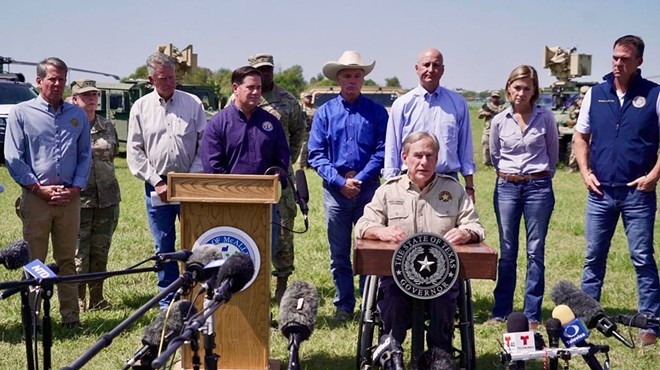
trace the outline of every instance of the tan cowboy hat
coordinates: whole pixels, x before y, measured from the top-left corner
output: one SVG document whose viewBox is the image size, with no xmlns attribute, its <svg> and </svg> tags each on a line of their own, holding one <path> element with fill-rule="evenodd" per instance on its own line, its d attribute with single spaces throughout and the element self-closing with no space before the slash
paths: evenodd
<svg viewBox="0 0 660 370">
<path fill-rule="evenodd" d="M 333 61 L 325 63 L 322 70 L 325 77 L 333 81 L 337 81 L 337 75 L 339 71 L 349 68 L 356 68 L 361 69 L 365 72 L 365 76 L 369 74 L 373 69 L 375 65 L 375 60 L 370 64 L 363 64 L 362 57 L 358 51 L 344 51 L 339 60 L 335 62 Z"/>
</svg>

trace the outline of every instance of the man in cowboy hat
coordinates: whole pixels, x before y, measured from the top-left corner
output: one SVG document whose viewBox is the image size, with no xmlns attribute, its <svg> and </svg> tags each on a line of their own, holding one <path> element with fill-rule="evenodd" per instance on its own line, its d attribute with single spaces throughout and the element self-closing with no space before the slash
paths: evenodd
<svg viewBox="0 0 660 370">
<path fill-rule="evenodd" d="M 331 270 L 336 292 L 334 303 L 336 308 L 336 319 L 343 321 L 350 318 L 355 307 L 354 288 L 351 260 L 351 233 L 353 224 L 362 216 L 364 206 L 371 200 L 375 191 L 380 184 L 379 175 L 383 166 L 385 129 L 388 117 L 387 112 L 384 107 L 362 96 L 361 91 L 365 76 L 373 70 L 375 61 L 370 64 L 363 63 L 360 53 L 356 51 L 345 51 L 338 61 L 326 63 L 323 67 L 323 73 L 326 78 L 338 82 L 340 86 L 340 94 L 320 107 L 314 116 L 308 144 L 310 166 L 315 169 L 323 181 L 324 202 L 331 257 Z"/>
<path fill-rule="evenodd" d="M 434 134 L 440 142 L 440 151 L 436 172 L 452 176 L 457 180 L 459 171 L 464 177 L 466 190 L 473 201 L 475 192 L 472 175 L 477 170 L 473 158 L 473 149 L 469 110 L 465 99 L 459 94 L 440 85 L 440 80 L 444 72 L 443 56 L 438 49 L 430 48 L 420 52 L 415 70 L 419 78 L 419 86 L 397 99 L 392 105 L 387 130 L 387 136 L 385 145 L 384 176 L 389 179 L 399 174 L 405 167 L 400 156 L 403 139 L 413 132 L 422 130 Z"/>
</svg>

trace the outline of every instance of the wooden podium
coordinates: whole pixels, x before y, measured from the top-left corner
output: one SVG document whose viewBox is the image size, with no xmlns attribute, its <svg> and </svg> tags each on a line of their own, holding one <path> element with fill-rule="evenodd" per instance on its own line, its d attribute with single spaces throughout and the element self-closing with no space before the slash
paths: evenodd
<svg viewBox="0 0 660 370">
<path fill-rule="evenodd" d="M 219 354 L 218 369 L 252 369 L 267 370 L 268 366 L 270 326 L 270 285 L 272 204 L 277 203 L 279 190 L 278 177 L 274 175 L 228 175 L 185 173 L 169 173 L 168 178 L 168 201 L 180 201 L 180 242 L 183 249 L 191 249 L 196 241 L 209 230 L 222 226 L 235 228 L 243 231 L 256 243 L 261 262 L 256 279 L 247 289 L 234 295 L 230 301 L 214 313 L 215 323 L 216 344 L 215 353 Z M 189 345 L 185 345 L 182 355 L 182 364 L 184 369 L 192 369 L 192 353 Z M 199 354 L 203 364 L 204 352 L 204 344 L 200 335 L 200 347 Z M 196 303 L 197 309 L 201 311 L 203 303 L 200 298 Z"/>
</svg>

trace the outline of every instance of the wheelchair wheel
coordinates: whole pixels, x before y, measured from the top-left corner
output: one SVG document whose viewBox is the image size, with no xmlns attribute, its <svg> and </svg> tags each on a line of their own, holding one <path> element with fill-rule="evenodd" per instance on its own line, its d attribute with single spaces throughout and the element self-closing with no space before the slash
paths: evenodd
<svg viewBox="0 0 660 370">
<path fill-rule="evenodd" d="M 460 369 L 471 370 L 476 370 L 476 357 L 473 316 L 473 305 L 471 297 L 471 288 L 470 281 L 461 279 L 459 283 L 458 310 L 458 326 L 460 333 L 461 350 L 458 350 L 459 356 Z"/>
<path fill-rule="evenodd" d="M 356 370 L 367 370 L 372 368 L 372 352 L 375 345 L 374 340 L 378 341 L 381 329 L 379 314 L 377 310 L 378 294 L 378 276 L 370 275 L 366 277 L 364 288 L 358 332 L 357 355 Z M 374 339 L 374 331 L 377 331 L 377 335 Z"/>
</svg>

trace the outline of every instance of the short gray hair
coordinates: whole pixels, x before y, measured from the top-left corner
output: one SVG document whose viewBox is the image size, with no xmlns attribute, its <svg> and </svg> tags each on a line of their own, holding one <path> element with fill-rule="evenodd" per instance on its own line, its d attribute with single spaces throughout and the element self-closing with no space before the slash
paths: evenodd
<svg viewBox="0 0 660 370">
<path fill-rule="evenodd" d="M 429 139 L 433 142 L 434 152 L 436 154 L 438 154 L 440 146 L 439 142 L 434 134 L 422 131 L 417 131 L 412 133 L 405 138 L 403 142 L 402 148 L 402 152 L 408 154 L 411 145 L 414 143 L 424 139 Z"/>
<path fill-rule="evenodd" d="M 56 57 L 50 57 L 41 61 L 37 66 L 37 76 L 41 78 L 45 78 L 47 74 L 47 66 L 52 66 L 56 68 L 65 72 L 65 75 L 68 74 L 68 68 L 65 62 L 60 59 Z"/>
<path fill-rule="evenodd" d="M 163 53 L 159 52 L 155 52 L 148 57 L 146 61 L 146 66 L 148 71 L 148 75 L 152 77 L 155 72 L 155 69 L 160 66 L 167 67 L 171 68 L 175 70 L 175 64 L 173 59 L 169 56 Z"/>
</svg>

